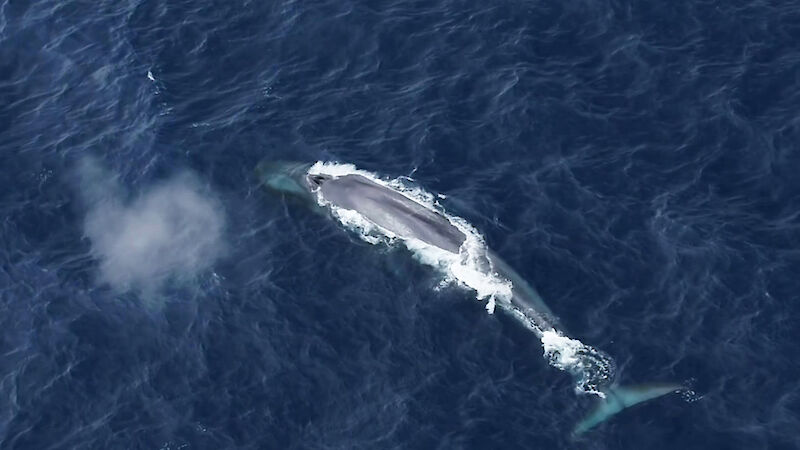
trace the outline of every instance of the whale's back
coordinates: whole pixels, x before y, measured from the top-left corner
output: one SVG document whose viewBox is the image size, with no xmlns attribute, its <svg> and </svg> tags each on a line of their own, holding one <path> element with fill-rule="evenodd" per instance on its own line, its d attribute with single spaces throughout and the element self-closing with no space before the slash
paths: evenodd
<svg viewBox="0 0 800 450">
<path fill-rule="evenodd" d="M 414 238 L 452 253 L 458 253 L 461 245 L 467 237 L 446 218 L 446 217 L 393 189 L 376 183 L 363 176 L 352 174 L 325 181 L 320 187 L 324 199 L 338 207 L 355 211 L 370 221 L 404 239 Z"/>
</svg>

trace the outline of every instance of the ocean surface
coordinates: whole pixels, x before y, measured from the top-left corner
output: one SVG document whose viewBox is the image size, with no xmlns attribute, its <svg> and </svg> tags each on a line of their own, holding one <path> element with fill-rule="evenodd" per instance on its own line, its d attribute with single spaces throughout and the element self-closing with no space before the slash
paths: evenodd
<svg viewBox="0 0 800 450">
<path fill-rule="evenodd" d="M 0 0 L 0 449 L 798 449 L 800 443 L 800 3 L 788 1 L 358 1 Z M 581 436 L 571 431 L 599 400 L 576 390 L 574 377 L 549 365 L 540 340 L 502 310 L 488 315 L 485 300 L 420 263 L 402 246 L 371 245 L 330 217 L 262 187 L 254 168 L 262 160 L 346 162 L 384 179 L 405 179 L 437 197 L 441 208 L 469 222 L 493 250 L 537 288 L 569 336 L 613 357 L 615 384 L 675 382 L 687 390 L 632 407 Z"/>
</svg>

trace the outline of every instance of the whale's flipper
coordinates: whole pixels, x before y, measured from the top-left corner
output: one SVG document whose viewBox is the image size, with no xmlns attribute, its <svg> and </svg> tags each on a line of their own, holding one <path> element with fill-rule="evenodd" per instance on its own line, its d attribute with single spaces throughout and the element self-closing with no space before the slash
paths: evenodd
<svg viewBox="0 0 800 450">
<path fill-rule="evenodd" d="M 608 388 L 603 391 L 605 397 L 594 411 L 577 425 L 574 431 L 574 435 L 579 435 L 585 432 L 626 408 L 667 394 L 683 390 L 684 386 L 669 384 L 661 384 L 657 385 L 644 385 L 627 387 L 617 386 Z"/>
</svg>

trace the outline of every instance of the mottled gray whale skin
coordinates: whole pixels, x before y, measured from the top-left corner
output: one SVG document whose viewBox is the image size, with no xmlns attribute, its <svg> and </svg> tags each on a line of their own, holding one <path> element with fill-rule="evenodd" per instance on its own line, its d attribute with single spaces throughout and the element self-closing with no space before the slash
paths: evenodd
<svg viewBox="0 0 800 450">
<path fill-rule="evenodd" d="M 324 199 L 339 207 L 356 211 L 370 221 L 402 238 L 408 239 L 414 238 L 449 252 L 457 254 L 466 237 L 443 215 L 424 206 L 398 192 L 376 183 L 360 175 L 352 174 L 332 179 L 311 176 L 311 183 L 318 186 Z"/>
<path fill-rule="evenodd" d="M 442 214 L 391 188 L 375 182 L 357 173 L 334 177 L 308 173 L 309 164 L 281 162 L 263 162 L 258 166 L 257 171 L 264 185 L 270 189 L 300 198 L 317 207 L 316 196 L 319 192 L 325 201 L 337 207 L 355 211 L 368 220 L 403 239 L 416 239 L 451 253 L 458 255 L 467 237 Z M 496 304 L 541 332 L 555 329 L 557 324 L 556 317 L 531 285 L 498 256 L 487 250 L 481 268 L 512 282 L 512 299 L 500 300 Z M 612 384 L 601 389 L 605 396 L 594 411 L 576 426 L 574 433 L 578 436 L 626 408 L 648 400 L 681 390 L 682 386 L 673 384 L 647 385 L 628 387 Z M 592 362 L 588 358 L 584 363 Z"/>
</svg>

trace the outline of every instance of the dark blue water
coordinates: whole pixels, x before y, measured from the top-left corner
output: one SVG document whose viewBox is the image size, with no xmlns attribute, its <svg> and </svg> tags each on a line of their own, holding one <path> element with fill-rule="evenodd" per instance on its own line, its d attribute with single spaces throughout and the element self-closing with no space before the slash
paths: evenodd
<svg viewBox="0 0 800 450">
<path fill-rule="evenodd" d="M 800 5 L 789 1 L 592 2 L 330 1 L 0 1 L 0 448 L 191 449 L 376 449 L 393 448 L 800 449 L 800 364 L 797 359 L 800 274 Z M 391 177 L 410 175 L 428 190 L 448 196 L 441 204 L 482 231 L 488 244 L 537 288 L 571 335 L 615 357 L 619 382 L 674 381 L 690 385 L 696 396 L 671 395 L 628 410 L 577 440 L 569 435 L 596 400 L 575 394 L 571 377 L 547 365 L 537 338 L 504 314 L 488 315 L 470 292 L 456 288 L 437 289 L 438 278 L 402 251 L 364 244 L 330 219 L 262 190 L 252 168 L 263 158 L 305 161 L 336 160 Z"/>
</svg>

